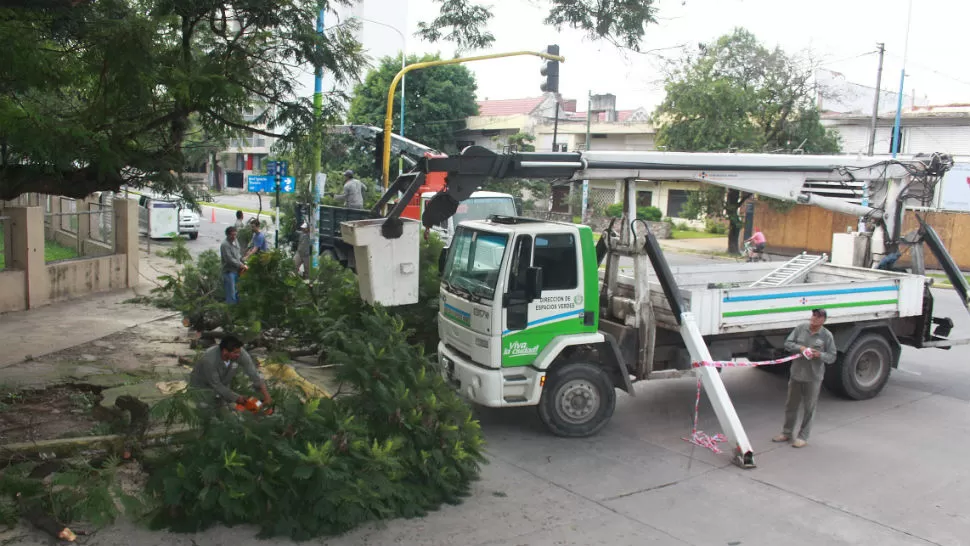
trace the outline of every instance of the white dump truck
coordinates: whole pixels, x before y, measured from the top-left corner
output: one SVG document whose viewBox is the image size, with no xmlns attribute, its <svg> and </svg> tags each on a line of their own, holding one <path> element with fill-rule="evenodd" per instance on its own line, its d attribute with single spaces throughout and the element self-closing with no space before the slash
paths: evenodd
<svg viewBox="0 0 970 546">
<path fill-rule="evenodd" d="M 784 337 L 815 308 L 824 308 L 838 348 L 838 361 L 826 374 L 826 385 L 838 394 L 858 401 L 878 395 L 898 363 L 902 344 L 922 348 L 945 348 L 968 341 L 950 339 L 953 321 L 933 315 L 932 280 L 924 276 L 831 263 L 826 255 L 802 254 L 782 263 L 736 263 L 699 267 L 670 268 L 647 225 L 634 219 L 634 179 L 698 180 L 777 198 L 815 204 L 876 220 L 886 247 L 910 244 L 919 257 L 923 241 L 951 274 L 956 268 L 933 229 L 925 224 L 905 241 L 899 233 L 900 217 L 915 184 L 924 195 L 953 163 L 947 157 L 901 158 L 638 152 L 531 153 L 495 154 L 483 149 L 466 149 L 462 156 L 418 166 L 448 173 L 448 188 L 429 203 L 422 220 L 427 227 L 454 213 L 458 203 L 493 177 L 625 179 L 624 217 L 596 242 L 589 226 L 501 216 L 460 223 L 442 263 L 439 322 L 439 359 L 443 375 L 469 400 L 490 407 L 536 406 L 544 423 L 556 435 L 579 437 L 595 434 L 608 422 L 614 410 L 617 388 L 634 395 L 633 381 L 699 374 L 738 466 L 754 467 L 753 451 L 716 369 L 692 363 L 742 358 L 761 360 L 784 356 Z M 848 178 L 867 181 L 872 207 L 804 192 L 807 183 Z M 392 214 L 380 227 L 386 240 L 407 232 Z M 952 279 L 965 303 L 969 287 L 958 273 Z M 402 184 L 420 183 L 421 173 L 418 168 Z M 392 277 L 400 270 L 390 264 L 377 274 Z M 884 255 L 888 248 L 871 249 Z"/>
</svg>

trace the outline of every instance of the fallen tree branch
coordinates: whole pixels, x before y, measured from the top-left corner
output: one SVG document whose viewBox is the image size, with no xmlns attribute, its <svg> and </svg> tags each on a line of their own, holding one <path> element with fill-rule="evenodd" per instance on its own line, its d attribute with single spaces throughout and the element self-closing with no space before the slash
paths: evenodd
<svg viewBox="0 0 970 546">
<path fill-rule="evenodd" d="M 194 436 L 195 429 L 185 426 L 152 430 L 140 437 L 125 435 L 113 435 L 67 438 L 6 444 L 0 446 L 0 466 L 24 460 L 59 458 L 73 455 L 80 451 L 107 451 L 121 456 L 134 445 L 142 447 L 163 444 L 179 443 Z"/>
</svg>

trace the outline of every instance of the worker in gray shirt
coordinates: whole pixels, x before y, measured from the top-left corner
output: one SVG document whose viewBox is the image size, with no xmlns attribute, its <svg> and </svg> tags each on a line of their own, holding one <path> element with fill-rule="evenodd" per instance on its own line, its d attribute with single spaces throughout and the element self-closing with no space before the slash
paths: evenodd
<svg viewBox="0 0 970 546">
<path fill-rule="evenodd" d="M 825 309 L 813 309 L 809 323 L 798 325 L 786 339 L 785 349 L 803 355 L 792 362 L 785 411 L 785 419 L 782 433 L 771 440 L 775 442 L 786 442 L 792 439 L 799 407 L 804 408 L 801 426 L 792 446 L 798 448 L 804 447 L 809 437 L 826 365 L 834 363 L 838 354 L 833 336 L 823 325 L 827 317 Z"/>
<path fill-rule="evenodd" d="M 309 275 L 311 248 L 310 229 L 308 224 L 305 222 L 300 225 L 300 231 L 299 240 L 296 253 L 294 256 L 294 267 L 299 275 L 302 265 L 302 276 L 305 280 Z"/>
<path fill-rule="evenodd" d="M 366 186 L 360 181 L 355 178 L 352 170 L 348 170 L 344 172 L 345 182 L 343 189 L 343 193 L 334 197 L 339 202 L 345 202 L 348 208 L 364 209 L 364 201 L 363 194 L 366 190 Z"/>
<path fill-rule="evenodd" d="M 247 267 L 243 262 L 241 256 L 241 252 L 236 238 L 237 232 L 235 227 L 230 226 L 225 229 L 226 237 L 220 246 L 220 254 L 222 266 L 225 300 L 227 304 L 234 304 L 238 303 L 238 291 L 237 287 L 240 273 L 246 271 Z"/>
<path fill-rule="evenodd" d="M 189 388 L 210 391 L 207 402 L 217 406 L 231 403 L 244 404 L 247 398 L 234 392 L 231 388 L 232 382 L 240 367 L 252 381 L 254 389 L 261 391 L 263 405 L 269 405 L 272 401 L 264 381 L 258 372 L 251 357 L 242 347 L 242 342 L 236 337 L 230 335 L 223 338 L 218 346 L 214 346 L 205 351 L 197 361 L 190 376 Z"/>
</svg>

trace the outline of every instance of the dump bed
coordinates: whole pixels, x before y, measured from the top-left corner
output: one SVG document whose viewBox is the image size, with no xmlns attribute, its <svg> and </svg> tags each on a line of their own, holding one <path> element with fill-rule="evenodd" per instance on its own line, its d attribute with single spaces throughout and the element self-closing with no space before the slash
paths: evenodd
<svg viewBox="0 0 970 546">
<path fill-rule="evenodd" d="M 924 287 L 931 280 L 923 276 L 828 264 L 817 265 L 802 281 L 784 286 L 751 287 L 751 284 L 782 265 L 778 263 L 736 263 L 671 268 L 680 290 L 686 309 L 693 313 L 702 336 L 772 330 L 787 330 L 806 320 L 811 309 L 821 307 L 827 310 L 830 324 L 922 315 Z M 674 330 L 679 328 L 659 283 L 654 276 L 650 281 L 652 303 L 658 326 Z M 620 286 L 632 291 L 633 277 L 624 270 L 619 279 Z"/>
</svg>

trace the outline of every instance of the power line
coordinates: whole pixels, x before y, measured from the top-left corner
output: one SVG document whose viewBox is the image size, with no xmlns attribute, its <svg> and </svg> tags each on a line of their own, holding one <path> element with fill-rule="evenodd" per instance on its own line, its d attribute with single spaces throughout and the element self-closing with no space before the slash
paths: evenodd
<svg viewBox="0 0 970 546">
<path fill-rule="evenodd" d="M 908 59 L 908 62 L 930 72 L 964 85 L 970 86 L 970 81 L 960 79 L 948 74 L 939 71 L 925 64 Z M 893 54 L 887 51 L 886 54 L 902 61 L 902 57 Z"/>
</svg>

